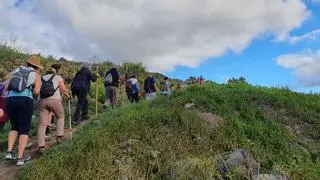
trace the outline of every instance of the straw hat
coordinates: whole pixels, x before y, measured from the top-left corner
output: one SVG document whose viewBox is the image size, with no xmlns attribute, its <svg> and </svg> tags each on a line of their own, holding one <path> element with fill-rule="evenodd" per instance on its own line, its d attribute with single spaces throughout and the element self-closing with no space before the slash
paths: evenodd
<svg viewBox="0 0 320 180">
<path fill-rule="evenodd" d="M 43 68 L 43 66 L 41 66 L 40 57 L 36 56 L 32 56 L 28 59 L 27 63 L 28 63 L 36 67 L 37 67 L 42 70 Z"/>
</svg>

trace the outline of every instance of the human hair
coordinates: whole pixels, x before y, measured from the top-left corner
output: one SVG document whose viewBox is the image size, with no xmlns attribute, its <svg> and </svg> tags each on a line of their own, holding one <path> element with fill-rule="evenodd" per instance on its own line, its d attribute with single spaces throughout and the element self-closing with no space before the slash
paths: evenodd
<svg viewBox="0 0 320 180">
<path fill-rule="evenodd" d="M 50 68 L 46 71 L 46 75 L 51 74 L 56 74 L 56 70 L 54 68 Z"/>
<path fill-rule="evenodd" d="M 38 67 L 31 64 L 27 62 L 27 67 L 30 67 L 36 70 L 40 69 Z"/>
<path fill-rule="evenodd" d="M 85 69 L 83 68 L 90 69 L 91 69 L 91 65 L 88 63 L 83 63 L 80 67 L 80 69 Z"/>
</svg>

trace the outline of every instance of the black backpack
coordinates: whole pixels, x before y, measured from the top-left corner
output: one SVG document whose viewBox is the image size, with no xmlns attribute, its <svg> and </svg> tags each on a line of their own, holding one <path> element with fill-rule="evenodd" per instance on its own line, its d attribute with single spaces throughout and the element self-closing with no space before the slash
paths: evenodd
<svg viewBox="0 0 320 180">
<path fill-rule="evenodd" d="M 131 93 L 133 90 L 133 86 L 131 81 L 129 80 L 127 80 L 126 83 L 125 89 L 127 93 Z"/>
<path fill-rule="evenodd" d="M 155 86 L 152 82 L 153 78 L 149 77 L 145 80 L 144 85 L 144 91 L 147 93 L 151 93 L 156 92 L 156 90 Z"/>
<path fill-rule="evenodd" d="M 32 72 L 36 72 L 32 70 L 28 70 L 23 68 L 19 68 L 19 71 L 18 71 L 12 75 L 12 76 L 9 83 L 8 90 L 20 93 L 24 91 L 25 89 L 30 88 L 33 84 L 29 86 L 27 86 L 29 75 Z"/>
<path fill-rule="evenodd" d="M 43 98 L 47 98 L 53 96 L 59 87 L 59 86 L 56 88 L 54 88 L 53 79 L 55 76 L 56 75 L 52 75 L 48 81 L 45 81 L 43 77 L 41 78 L 42 82 L 42 86 L 40 92 L 40 97 Z"/>
</svg>

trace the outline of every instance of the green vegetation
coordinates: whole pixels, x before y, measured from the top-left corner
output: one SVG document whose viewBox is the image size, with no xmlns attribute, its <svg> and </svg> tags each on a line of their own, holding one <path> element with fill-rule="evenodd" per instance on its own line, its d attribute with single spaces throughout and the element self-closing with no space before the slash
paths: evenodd
<svg viewBox="0 0 320 180">
<path fill-rule="evenodd" d="M 8 46 L 4 44 L 5 45 L 0 45 L 0 82 L 1 82 L 7 79 L 10 72 L 21 65 L 25 65 L 29 55 L 21 52 L 17 50 L 13 49 Z M 81 64 L 80 62 L 75 62 L 66 60 L 62 57 L 58 59 L 54 59 L 52 56 L 44 57 L 38 54 L 41 58 L 41 62 L 45 70 L 49 68 L 52 64 L 57 63 L 61 63 L 61 68 L 59 73 L 64 79 L 69 86 L 74 76 L 79 69 Z M 140 83 L 142 83 L 146 77 L 146 68 L 142 64 L 126 63 L 128 62 L 122 64 L 119 68 L 119 70 L 123 75 L 126 74 L 130 75 L 134 74 L 138 74 Z M 99 74 L 103 77 L 107 70 L 109 70 L 113 65 L 113 63 L 108 61 L 100 63 L 96 62 L 92 64 L 92 69 L 95 73 L 96 69 L 96 66 L 99 66 Z M 6 149 L 7 145 L 7 134 L 10 128 L 8 123 L 0 135 L 0 149 Z M 104 93 L 103 78 L 99 78 L 98 95 L 98 100 L 101 105 L 104 101 Z M 91 92 L 89 98 L 90 104 L 90 108 L 91 112 L 95 112 L 95 84 L 92 84 Z M 120 105 L 123 103 L 127 102 L 127 97 L 124 90 L 124 84 L 122 84 L 120 88 L 118 99 L 118 104 Z M 38 116 L 38 111 L 36 108 L 35 113 L 35 118 L 33 119 L 31 136 L 36 136 L 36 130 L 39 117 Z M 154 75 L 157 79 L 158 83 L 165 77 L 161 74 L 155 73 Z M 180 81 L 176 80 L 172 83 L 178 83 L 182 81 Z M 99 59 L 96 57 L 94 57 L 90 60 Z M 73 108 L 76 102 L 73 102 Z M 0 156 L 1 154 L 6 152 L 0 152 Z M 67 107 L 66 103 L 64 107 Z M 99 109 L 100 112 L 103 109 Z"/>
<path fill-rule="evenodd" d="M 91 123 L 82 129 L 75 137 L 73 143 L 68 142 L 54 148 L 47 154 L 40 159 L 26 166 L 19 174 L 19 179 L 117 179 L 125 176 L 130 179 L 208 179 L 219 178 L 220 176 L 214 165 L 217 158 L 239 148 L 247 148 L 261 164 L 261 173 L 270 173 L 276 171 L 283 171 L 287 173 L 290 179 L 320 179 L 320 173 L 319 130 L 320 120 L 320 99 L 318 95 L 293 93 L 286 89 L 280 89 L 260 87 L 254 87 L 245 83 L 235 83 L 221 85 L 210 83 L 203 88 L 197 87 L 190 87 L 183 91 L 177 91 L 170 97 L 159 97 L 153 102 L 143 102 L 133 105 L 126 105 L 101 115 L 100 122 Z M 223 118 L 223 125 L 215 129 L 209 125 L 200 117 L 199 112 L 213 113 Z M 230 173 L 231 179 L 246 179 L 247 175 L 240 173 Z M 187 109 L 183 106 L 188 103 L 195 103 L 194 107 Z"/>
</svg>

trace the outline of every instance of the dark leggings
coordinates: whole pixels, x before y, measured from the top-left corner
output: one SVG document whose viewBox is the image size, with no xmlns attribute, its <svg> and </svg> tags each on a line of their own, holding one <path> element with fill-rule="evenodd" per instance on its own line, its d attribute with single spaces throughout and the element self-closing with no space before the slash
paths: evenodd
<svg viewBox="0 0 320 180">
<path fill-rule="evenodd" d="M 81 120 L 80 117 L 80 113 L 82 118 L 82 119 L 88 115 L 88 103 L 87 94 L 85 90 L 81 91 L 76 93 L 76 94 L 78 101 L 78 103 L 73 117 L 73 121 L 76 122 L 80 121 Z"/>
<path fill-rule="evenodd" d="M 130 94 L 131 102 L 134 103 L 138 103 L 139 101 L 139 93 L 133 93 L 135 94 Z"/>
<path fill-rule="evenodd" d="M 10 120 L 11 126 L 11 130 L 16 131 L 17 131 L 19 135 L 29 135 L 30 130 L 31 128 L 31 124 L 33 112 L 34 108 L 33 99 L 32 99 L 28 97 L 10 97 L 8 98 L 7 99 L 7 110 L 8 116 Z"/>
</svg>

